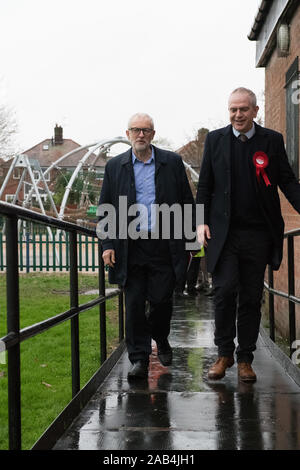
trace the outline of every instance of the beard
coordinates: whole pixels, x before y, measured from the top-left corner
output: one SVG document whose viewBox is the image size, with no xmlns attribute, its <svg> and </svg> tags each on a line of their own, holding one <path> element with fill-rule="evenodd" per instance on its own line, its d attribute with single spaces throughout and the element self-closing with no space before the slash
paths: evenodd
<svg viewBox="0 0 300 470">
<path fill-rule="evenodd" d="M 133 146 L 133 149 L 137 151 L 137 152 L 141 152 L 146 151 L 149 147 L 149 143 L 145 142 L 141 141 L 143 142 L 135 142 Z"/>
</svg>

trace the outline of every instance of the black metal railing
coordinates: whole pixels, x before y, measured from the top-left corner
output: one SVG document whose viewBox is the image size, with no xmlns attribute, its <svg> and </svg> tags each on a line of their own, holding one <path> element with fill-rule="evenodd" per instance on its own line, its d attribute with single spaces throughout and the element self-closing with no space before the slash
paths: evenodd
<svg viewBox="0 0 300 470">
<path fill-rule="evenodd" d="M 289 344 L 290 356 L 291 358 L 296 349 L 295 345 L 296 339 L 296 325 L 295 306 L 300 304 L 300 298 L 295 296 L 295 264 L 294 241 L 295 237 L 300 235 L 300 228 L 286 232 L 284 236 L 287 241 L 287 259 L 288 281 L 288 291 L 287 293 L 274 289 L 274 282 L 273 271 L 269 265 L 268 271 L 268 283 L 265 281 L 265 287 L 268 292 L 268 301 L 270 337 L 273 342 L 276 342 L 275 327 L 274 295 L 284 298 L 288 301 L 289 321 Z"/>
<path fill-rule="evenodd" d="M 7 264 L 6 274 L 7 288 L 7 335 L 0 339 L 7 352 L 8 388 L 9 450 L 21 450 L 21 390 L 20 357 L 20 343 L 27 339 L 42 333 L 69 319 L 71 323 L 71 363 L 72 385 L 72 401 L 46 431 L 33 448 L 51 448 L 59 436 L 71 422 L 83 407 L 119 357 L 124 347 L 124 330 L 123 293 L 121 289 L 117 288 L 105 295 L 105 274 L 100 243 L 98 239 L 98 260 L 99 296 L 91 301 L 79 305 L 77 248 L 77 234 L 83 234 L 92 237 L 97 237 L 94 231 L 6 203 L 0 201 L 0 213 L 5 219 L 5 225 L 7 244 L 6 250 Z M 70 309 L 49 318 L 43 321 L 20 330 L 19 285 L 18 252 L 18 219 L 30 221 L 56 228 L 69 233 L 70 245 L 69 255 L 70 275 Z M 79 314 L 98 305 L 99 305 L 100 339 L 100 347 L 99 370 L 80 391 L 80 383 L 79 320 Z M 107 359 L 106 325 L 106 300 L 118 295 L 119 301 L 119 348 Z"/>
</svg>

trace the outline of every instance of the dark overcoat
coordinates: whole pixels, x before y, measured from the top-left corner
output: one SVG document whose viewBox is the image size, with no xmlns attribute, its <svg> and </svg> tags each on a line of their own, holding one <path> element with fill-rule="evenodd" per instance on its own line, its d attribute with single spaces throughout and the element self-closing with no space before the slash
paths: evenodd
<svg viewBox="0 0 300 470">
<path fill-rule="evenodd" d="M 119 230 L 119 220 L 124 220 L 125 214 L 119 214 L 119 196 L 127 196 L 127 211 L 129 206 L 136 203 L 136 198 L 135 181 L 132 160 L 132 150 L 131 149 L 113 158 L 106 163 L 105 172 L 100 198 L 99 205 L 106 204 L 110 204 L 116 209 L 116 226 L 117 224 L 116 236 L 114 239 L 108 238 L 102 241 L 102 247 L 103 251 L 107 249 L 115 249 L 116 261 L 114 268 L 109 268 L 109 283 L 125 286 L 127 276 L 128 254 L 128 238 L 122 238 L 118 236 Z M 176 203 L 181 205 L 188 204 L 194 206 L 194 201 L 187 177 L 182 159 L 178 154 L 165 150 L 153 146 L 155 154 L 155 203 L 160 205 L 165 203 L 171 206 Z M 173 268 L 177 281 L 181 282 L 185 277 L 186 264 L 185 243 L 185 238 L 175 239 L 171 231 L 169 244 Z M 131 218 L 127 216 L 127 226 L 131 222 Z"/>
<path fill-rule="evenodd" d="M 208 241 L 207 254 L 207 267 L 209 272 L 213 272 L 220 256 L 229 231 L 231 212 L 231 157 L 232 125 L 208 133 L 206 140 L 199 180 L 196 200 L 197 204 L 204 204 L 204 223 L 209 226 L 212 238 Z M 256 169 L 253 163 L 249 160 L 250 169 L 255 187 L 258 201 L 261 207 L 262 212 L 271 232 L 273 241 L 273 247 L 269 263 L 274 270 L 278 270 L 281 264 L 283 248 L 284 222 L 282 218 L 278 188 L 282 191 L 294 208 L 300 213 L 300 186 L 289 164 L 282 135 L 275 131 L 260 126 L 255 123 L 256 133 L 257 151 L 262 151 L 267 154 L 269 162 L 265 171 L 271 184 L 267 186 L 261 176 L 257 180 Z"/>
</svg>

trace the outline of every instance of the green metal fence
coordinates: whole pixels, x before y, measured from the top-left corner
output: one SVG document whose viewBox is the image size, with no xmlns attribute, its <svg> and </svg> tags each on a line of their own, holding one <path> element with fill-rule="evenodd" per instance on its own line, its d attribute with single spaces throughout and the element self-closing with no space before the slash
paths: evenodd
<svg viewBox="0 0 300 470">
<path fill-rule="evenodd" d="M 69 233 L 61 231 L 50 231 L 52 232 L 31 230 L 27 232 L 20 229 L 18 237 L 19 263 L 19 269 L 21 272 L 50 271 L 69 271 Z M 78 266 L 78 271 L 94 271 L 98 268 L 97 257 L 97 239 L 80 234 L 77 234 Z M 6 262 L 6 234 L 0 231 L 0 271 L 5 271 L 7 267 Z"/>
</svg>

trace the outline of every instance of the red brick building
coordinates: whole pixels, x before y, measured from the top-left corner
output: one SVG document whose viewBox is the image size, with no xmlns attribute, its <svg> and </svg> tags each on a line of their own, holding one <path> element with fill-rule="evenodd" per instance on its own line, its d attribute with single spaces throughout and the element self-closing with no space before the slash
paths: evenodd
<svg viewBox="0 0 300 470">
<path fill-rule="evenodd" d="M 190 165 L 191 165 L 194 170 L 199 174 L 200 170 L 204 148 L 205 139 L 209 130 L 205 128 L 202 128 L 198 130 L 196 138 L 180 148 L 176 152 L 181 155 L 184 161 Z"/>
<path fill-rule="evenodd" d="M 205 128 L 202 128 L 198 130 L 196 138 L 178 149 L 176 151 L 189 166 L 199 175 L 201 166 L 205 140 L 209 130 Z M 188 170 L 187 174 L 194 197 L 196 197 L 196 193 L 198 180 L 193 174 L 192 176 Z"/>
<path fill-rule="evenodd" d="M 265 67 L 265 126 L 277 130 L 283 134 L 290 163 L 298 179 L 300 175 L 299 157 L 300 153 L 299 140 L 299 113 L 300 91 L 299 61 L 300 49 L 300 0 L 263 0 L 261 4 L 248 38 L 256 43 L 256 67 Z M 285 222 L 285 231 L 300 228 L 300 217 L 281 193 L 280 195 L 283 215 Z M 276 325 L 279 331 L 286 336 L 288 335 L 288 302 L 281 298 L 276 300 Z M 274 274 L 275 288 L 284 292 L 288 292 L 287 258 L 285 245 L 284 258 L 280 271 Z M 300 297 L 300 237 L 295 238 L 295 257 L 296 271 L 295 275 L 296 289 L 295 295 Z M 297 338 L 300 338 L 300 308 L 296 306 Z"/>
</svg>

